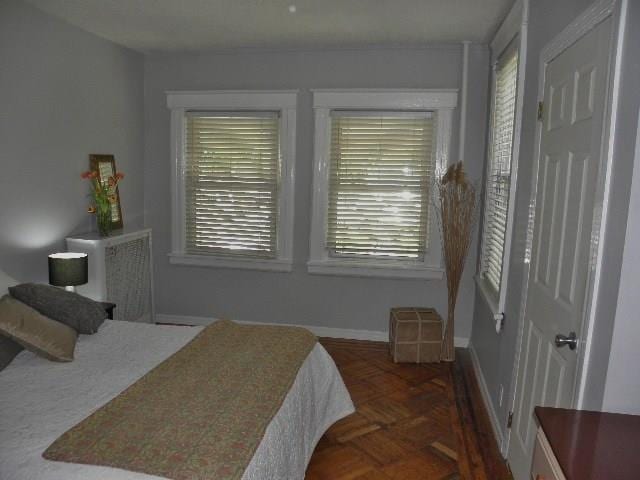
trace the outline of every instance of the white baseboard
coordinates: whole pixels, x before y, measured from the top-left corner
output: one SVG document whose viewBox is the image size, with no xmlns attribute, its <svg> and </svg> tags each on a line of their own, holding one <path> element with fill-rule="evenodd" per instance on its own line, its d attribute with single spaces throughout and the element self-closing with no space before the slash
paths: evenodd
<svg viewBox="0 0 640 480">
<path fill-rule="evenodd" d="M 307 329 L 319 337 L 325 337 L 349 339 L 375 341 L 388 342 L 388 331 L 379 331 L 337 328 L 296 324 L 277 324 L 278 325 L 299 326 Z M 195 316 L 187 316 L 167 314 L 156 314 L 155 317 L 156 322 L 163 323 L 172 323 L 184 325 L 207 325 L 217 320 L 216 318 L 201 317 Z M 454 343 L 455 347 L 467 348 L 470 339 L 463 337 L 454 337 Z M 239 323 L 250 324 L 276 324 L 267 322 L 255 322 L 235 320 Z"/>
<path fill-rule="evenodd" d="M 478 382 L 484 405 L 488 413 L 490 419 L 493 432 L 500 450 L 503 456 L 506 456 L 505 447 L 506 446 L 504 437 L 500 425 L 497 414 L 490 399 L 490 396 L 486 381 L 480 366 L 479 360 L 472 344 L 469 344 L 468 348 L 472 362 L 475 375 Z"/>
</svg>

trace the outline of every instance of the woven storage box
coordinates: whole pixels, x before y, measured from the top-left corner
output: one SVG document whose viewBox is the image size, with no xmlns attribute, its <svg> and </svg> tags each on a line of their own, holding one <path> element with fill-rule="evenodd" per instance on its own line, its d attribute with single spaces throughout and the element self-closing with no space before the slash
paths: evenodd
<svg viewBox="0 0 640 480">
<path fill-rule="evenodd" d="M 402 308 L 392 308 L 390 313 L 389 338 L 390 353 L 394 362 L 399 363 L 424 363 L 440 361 L 442 338 L 442 320 L 435 309 L 428 308 L 404 307 Z"/>
</svg>

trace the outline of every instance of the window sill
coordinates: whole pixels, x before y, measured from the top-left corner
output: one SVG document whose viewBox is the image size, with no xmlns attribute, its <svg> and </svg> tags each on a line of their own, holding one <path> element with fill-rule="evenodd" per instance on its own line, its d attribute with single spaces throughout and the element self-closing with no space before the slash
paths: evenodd
<svg viewBox="0 0 640 480">
<path fill-rule="evenodd" d="M 369 277 L 403 279 L 442 279 L 444 275 L 443 268 L 429 267 L 415 264 L 407 265 L 369 262 L 336 260 L 315 260 L 307 263 L 309 273 L 323 275 L 346 276 Z"/>
<path fill-rule="evenodd" d="M 492 317 L 495 323 L 496 333 L 500 333 L 502 326 L 504 315 L 499 306 L 499 302 L 494 291 L 492 290 L 487 281 L 479 276 L 476 276 L 475 278 L 478 289 L 481 293 L 482 296 L 492 315 Z"/>
<path fill-rule="evenodd" d="M 176 253 L 169 253 L 169 259 L 170 263 L 176 265 L 185 265 L 205 267 L 240 269 L 281 272 L 292 272 L 292 261 L 285 259 L 262 259 L 222 257 Z"/>
</svg>

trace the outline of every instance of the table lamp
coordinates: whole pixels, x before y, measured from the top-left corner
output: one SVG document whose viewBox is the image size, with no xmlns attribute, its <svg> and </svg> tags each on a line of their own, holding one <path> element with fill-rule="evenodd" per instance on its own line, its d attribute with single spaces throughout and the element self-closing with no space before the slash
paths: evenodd
<svg viewBox="0 0 640 480">
<path fill-rule="evenodd" d="M 63 287 L 68 291 L 75 292 L 75 286 L 88 283 L 88 255 L 84 253 L 64 252 L 51 254 L 48 258 L 49 282 L 51 285 Z"/>
</svg>

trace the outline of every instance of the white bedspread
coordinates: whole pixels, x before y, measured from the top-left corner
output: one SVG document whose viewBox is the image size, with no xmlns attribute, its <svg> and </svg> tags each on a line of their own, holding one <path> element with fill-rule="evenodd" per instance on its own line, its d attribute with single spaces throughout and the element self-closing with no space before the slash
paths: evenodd
<svg viewBox="0 0 640 480">
<path fill-rule="evenodd" d="M 199 327 L 161 326 L 107 320 L 96 335 L 79 335 L 74 361 L 70 363 L 53 363 L 26 351 L 20 353 L 8 367 L 0 373 L 0 480 L 147 480 L 159 477 L 106 467 L 53 462 L 43 459 L 41 454 L 55 439 L 106 403 L 156 365 L 178 350 L 200 331 Z M 354 411 L 352 402 L 333 361 L 319 343 L 308 356 L 282 406 L 268 427 L 264 437 L 243 476 L 245 480 L 279 479 L 302 479 L 308 462 L 318 440 L 331 424 Z"/>
</svg>

